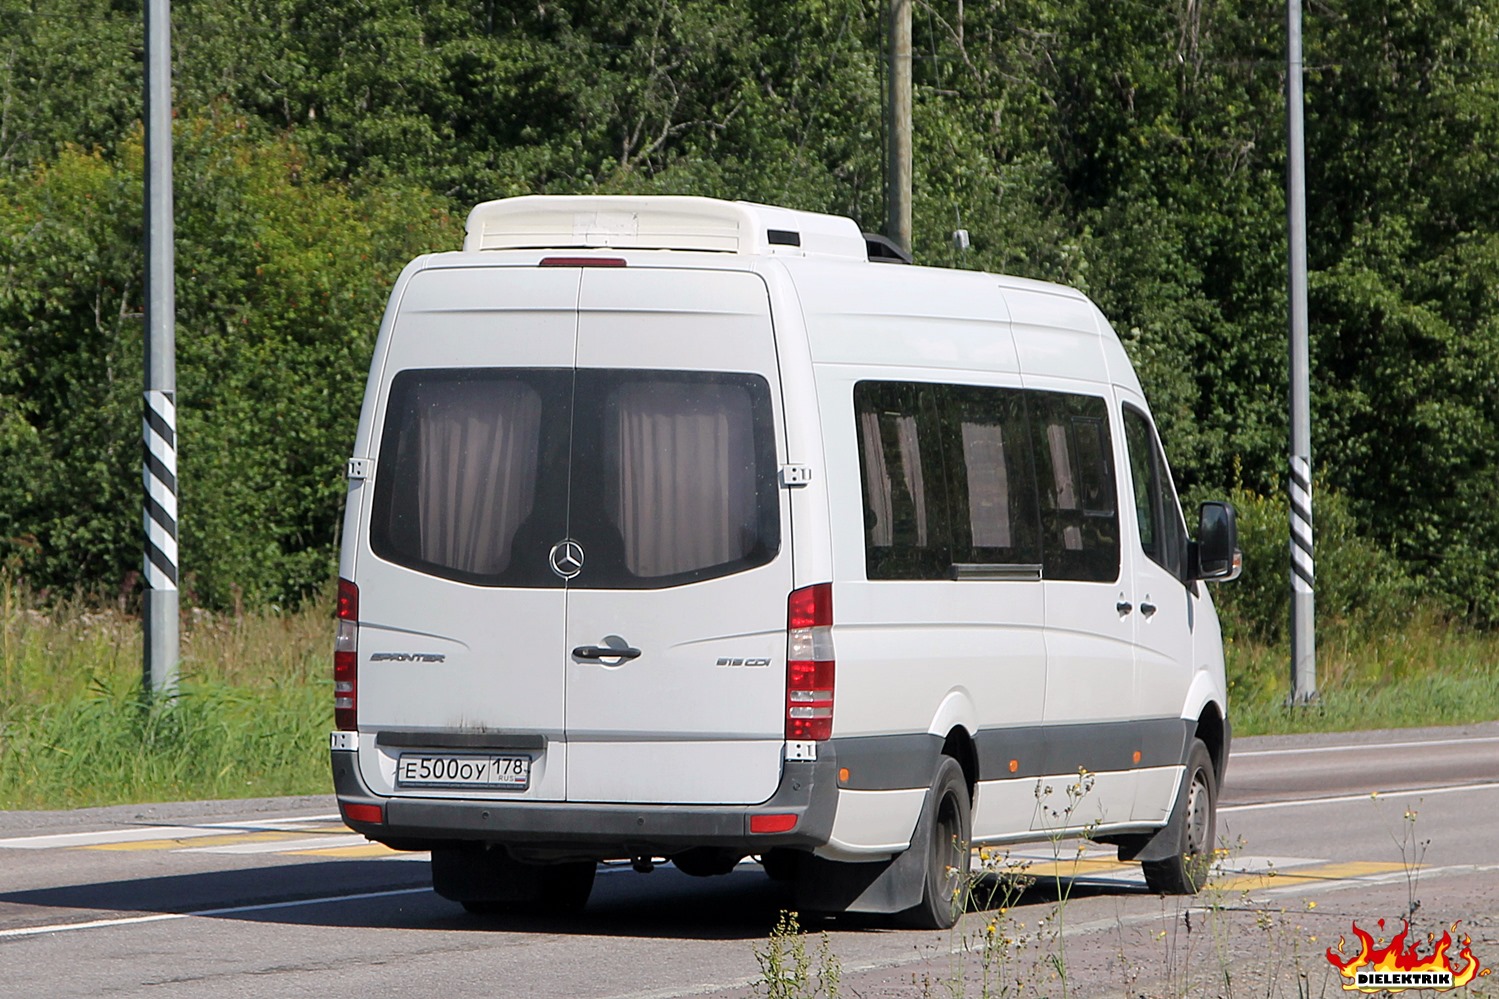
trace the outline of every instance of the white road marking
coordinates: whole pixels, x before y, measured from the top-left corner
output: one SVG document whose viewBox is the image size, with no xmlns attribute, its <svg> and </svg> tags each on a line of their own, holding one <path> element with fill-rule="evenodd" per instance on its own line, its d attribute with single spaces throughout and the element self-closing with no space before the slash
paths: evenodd
<svg viewBox="0 0 1499 999">
<path fill-rule="evenodd" d="M 184 913 L 161 913 L 139 916 L 71 923 L 62 923 L 5 930 L 0 930 L 0 939 L 23 937 L 70 931 L 195 918 L 209 918 L 311 905 L 365 900 L 430 892 L 431 888 L 425 887 L 402 889 L 276 902 L 202 910 Z"/>
<path fill-rule="evenodd" d="M 1442 794 L 1499 789 L 1499 782 L 1452 785 L 1404 790 L 1381 791 L 1313 798 L 1306 798 L 1224 806 L 1218 806 L 1217 813 L 1221 814 L 1260 810 L 1279 809 L 1372 800 L 1431 796 Z"/>
<path fill-rule="evenodd" d="M 45 835 L 0 840 L 0 848 L 15 849 L 46 849 L 90 846 L 167 839 L 182 839 L 223 834 L 224 830 L 220 828 L 168 826 L 144 828 L 107 830 L 98 832 Z"/>
<path fill-rule="evenodd" d="M 336 813 L 329 815 L 303 816 L 255 821 L 239 821 L 199 824 L 188 826 L 137 826 L 92 832 L 49 834 L 0 839 L 0 848 L 13 849 L 48 849 L 113 844 L 163 839 L 186 839 L 203 836 L 222 835 L 227 831 L 259 832 L 268 831 L 283 831 L 291 827 L 341 820 L 341 816 Z"/>
<path fill-rule="evenodd" d="M 1334 752 L 1371 751 L 1439 746 L 1464 745 L 1479 743 L 1499 743 L 1499 736 L 1491 736 L 1391 743 L 1347 744 L 1331 746 L 1240 751 L 1231 751 L 1230 759 Z"/>
</svg>

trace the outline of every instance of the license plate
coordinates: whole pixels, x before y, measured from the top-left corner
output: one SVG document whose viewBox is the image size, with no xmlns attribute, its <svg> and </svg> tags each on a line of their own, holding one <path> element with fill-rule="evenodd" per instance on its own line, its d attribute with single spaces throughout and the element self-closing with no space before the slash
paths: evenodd
<svg viewBox="0 0 1499 999">
<path fill-rule="evenodd" d="M 532 761 L 531 755 L 466 755 L 419 753 L 402 755 L 397 762 L 396 782 L 399 787 L 463 787 L 523 790 L 528 787 Z"/>
</svg>

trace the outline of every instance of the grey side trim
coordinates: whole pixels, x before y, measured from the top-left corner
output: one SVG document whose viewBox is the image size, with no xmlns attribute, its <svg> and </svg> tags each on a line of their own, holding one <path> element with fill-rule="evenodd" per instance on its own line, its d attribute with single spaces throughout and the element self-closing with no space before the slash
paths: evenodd
<svg viewBox="0 0 1499 999">
<path fill-rule="evenodd" d="M 988 780 L 1074 773 L 1081 767 L 1095 773 L 1184 764 L 1196 721 L 1175 717 L 1110 722 L 1031 726 L 981 730 L 975 738 L 981 780 Z M 1010 761 L 1017 761 L 1017 770 L 1010 771 Z M 1142 754 L 1139 763 L 1134 760 L 1136 750 Z"/>
<path fill-rule="evenodd" d="M 410 731 L 382 731 L 376 734 L 376 745 L 405 748 L 460 749 L 499 749 L 544 750 L 546 745 L 546 737 L 539 734 L 518 734 L 492 731 L 484 732 L 432 732 Z"/>
<path fill-rule="evenodd" d="M 849 777 L 839 785 L 848 790 L 887 790 L 921 788 L 929 785 L 936 768 L 943 742 L 941 737 L 924 733 L 886 736 L 850 737 L 831 739 L 839 767 L 847 769 Z"/>
<path fill-rule="evenodd" d="M 1026 726 L 980 730 L 975 737 L 980 781 L 1075 773 L 1081 766 L 1094 773 L 1184 764 L 1196 722 L 1178 717 L 1113 722 Z M 943 740 L 937 735 L 921 733 L 831 739 L 840 767 L 848 769 L 849 777 L 839 785 L 848 790 L 889 790 L 927 787 L 936 768 Z M 1017 770 L 1010 771 L 1010 761 L 1017 761 Z M 1139 762 L 1134 761 L 1135 751 L 1142 753 Z"/>
</svg>

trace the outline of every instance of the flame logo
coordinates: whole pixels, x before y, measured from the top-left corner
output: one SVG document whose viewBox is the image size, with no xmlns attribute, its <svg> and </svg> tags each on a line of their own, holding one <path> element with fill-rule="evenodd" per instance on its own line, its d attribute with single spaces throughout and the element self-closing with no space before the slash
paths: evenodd
<svg viewBox="0 0 1499 999">
<path fill-rule="evenodd" d="M 1385 947 L 1377 947 L 1372 936 L 1353 922 L 1352 928 L 1361 945 L 1357 954 L 1345 960 L 1343 954 L 1345 939 L 1340 937 L 1337 948 L 1328 948 L 1326 958 L 1340 972 L 1343 990 L 1370 993 L 1416 990 L 1448 991 L 1465 986 L 1477 978 L 1491 974 L 1470 951 L 1470 937 L 1463 935 L 1456 956 L 1461 966 L 1455 966 L 1447 954 L 1453 943 L 1452 933 L 1457 931 L 1457 922 L 1438 939 L 1429 933 L 1425 941 L 1417 940 L 1407 943 L 1410 931 L 1409 923 L 1403 920 L 1403 928 Z M 1382 918 L 1377 925 L 1383 930 L 1385 923 Z"/>
</svg>

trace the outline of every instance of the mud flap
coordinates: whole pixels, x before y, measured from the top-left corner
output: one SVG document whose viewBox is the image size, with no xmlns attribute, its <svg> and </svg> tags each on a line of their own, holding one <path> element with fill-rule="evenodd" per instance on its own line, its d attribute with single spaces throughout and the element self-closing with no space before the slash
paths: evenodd
<svg viewBox="0 0 1499 999">
<path fill-rule="evenodd" d="M 1165 825 L 1154 833 L 1131 836 L 1122 836 L 1109 840 L 1118 844 L 1118 857 L 1120 861 L 1138 861 L 1142 862 L 1161 861 L 1179 857 L 1182 852 L 1187 796 L 1184 792 L 1187 786 L 1187 775 L 1184 769 L 1170 817 Z"/>
<path fill-rule="evenodd" d="M 841 862 L 803 854 L 795 874 L 796 904 L 801 912 L 840 913 L 898 913 L 922 903 L 926 874 L 926 863 L 931 854 L 931 838 L 934 821 L 929 812 L 934 797 L 928 789 L 909 849 L 891 859 L 873 862 Z"/>
</svg>

